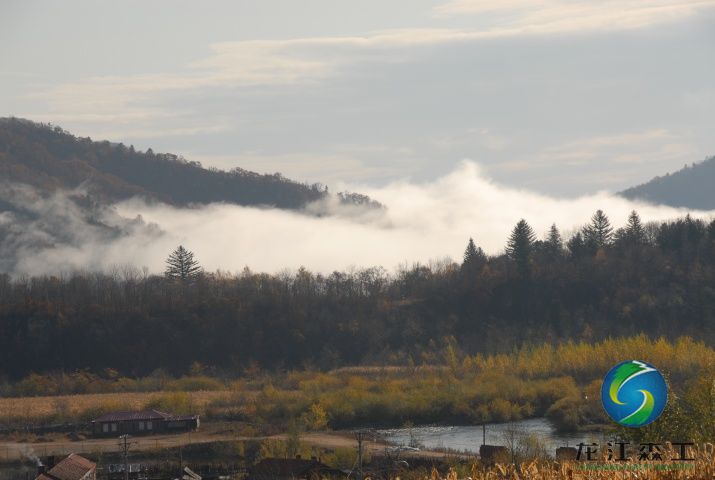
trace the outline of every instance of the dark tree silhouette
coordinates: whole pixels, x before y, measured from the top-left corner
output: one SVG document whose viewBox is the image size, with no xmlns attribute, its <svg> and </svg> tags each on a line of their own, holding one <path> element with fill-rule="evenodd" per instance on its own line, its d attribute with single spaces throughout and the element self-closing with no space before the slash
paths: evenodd
<svg viewBox="0 0 715 480">
<path fill-rule="evenodd" d="M 623 234 L 623 238 L 629 245 L 642 245 L 646 243 L 646 233 L 639 216 L 637 212 L 634 209 L 630 214 L 625 228 Z"/>
<path fill-rule="evenodd" d="M 464 253 L 463 260 L 463 265 L 471 264 L 485 260 L 486 260 L 486 256 L 481 248 L 476 246 L 472 238 L 470 237 L 466 248 Z"/>
<path fill-rule="evenodd" d="M 487 258 L 481 247 L 477 247 L 471 237 L 470 237 L 464 253 L 461 268 L 463 272 L 471 274 L 476 274 L 479 270 L 486 262 Z"/>
<path fill-rule="evenodd" d="M 201 274 L 202 269 L 198 262 L 194 258 L 194 254 L 180 245 L 169 256 L 166 261 L 167 266 L 165 272 L 166 277 L 175 279 L 184 280 L 195 278 Z"/>
<path fill-rule="evenodd" d="M 563 251 L 563 242 L 562 237 L 555 223 L 551 226 L 545 242 L 545 246 L 548 253 L 552 255 L 561 255 Z"/>
<path fill-rule="evenodd" d="M 567 248 L 570 253 L 572 257 L 576 258 L 581 257 L 585 255 L 587 251 L 587 247 L 582 232 L 576 232 L 567 242 Z"/>
<path fill-rule="evenodd" d="M 507 243 L 506 252 L 516 263 L 521 273 L 528 273 L 530 259 L 534 246 L 536 236 L 531 226 L 522 218 L 516 225 L 512 231 Z"/>
<path fill-rule="evenodd" d="M 584 229 L 585 242 L 595 249 L 603 248 L 611 243 L 613 233 L 613 229 L 608 218 L 600 208 L 591 218 L 591 223 Z"/>
</svg>

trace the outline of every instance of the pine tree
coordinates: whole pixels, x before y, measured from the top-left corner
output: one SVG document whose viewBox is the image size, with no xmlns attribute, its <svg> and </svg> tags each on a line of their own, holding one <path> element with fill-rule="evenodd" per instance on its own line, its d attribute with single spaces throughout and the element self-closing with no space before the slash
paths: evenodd
<svg viewBox="0 0 715 480">
<path fill-rule="evenodd" d="M 481 267 L 486 260 L 486 256 L 481 248 L 476 246 L 472 238 L 470 237 L 466 248 L 463 257 L 462 270 L 465 271 L 475 272 Z"/>
<path fill-rule="evenodd" d="M 194 258 L 194 254 L 180 245 L 169 256 L 166 261 L 166 265 L 165 276 L 169 278 L 183 280 L 192 279 L 197 277 L 202 273 L 202 269 L 198 262 Z"/>
<path fill-rule="evenodd" d="M 562 237 L 556 225 L 557 224 L 552 224 L 546 239 L 545 245 L 548 253 L 554 255 L 560 255 L 563 250 L 563 242 Z"/>
<path fill-rule="evenodd" d="M 508 241 L 506 249 L 507 255 L 516 262 L 520 272 L 525 274 L 529 272 L 529 264 L 531 255 L 533 250 L 536 237 L 532 228 L 524 219 L 521 219 L 513 229 Z"/>
<path fill-rule="evenodd" d="M 600 208 L 592 217 L 591 222 L 584 230 L 585 242 L 596 249 L 602 248 L 610 244 L 613 236 L 613 229 L 608 218 Z"/>
<path fill-rule="evenodd" d="M 586 241 L 585 243 L 583 235 L 580 231 L 573 235 L 567 242 L 567 247 L 572 257 L 578 258 L 579 257 L 584 256 L 587 250 Z"/>
<path fill-rule="evenodd" d="M 481 247 L 477 247 L 474 242 L 472 237 L 470 237 L 469 241 L 464 253 L 463 260 L 463 264 L 467 264 L 476 263 L 486 260 L 486 256 Z"/>
<path fill-rule="evenodd" d="M 477 251 L 476 246 L 472 238 L 470 237 L 466 248 L 463 257 L 463 265 L 471 262 L 475 259 L 477 255 Z"/>
<path fill-rule="evenodd" d="M 630 214 L 625 229 L 625 235 L 628 242 L 632 244 L 639 245 L 646 243 L 646 237 L 645 230 L 638 214 L 634 209 Z"/>
</svg>

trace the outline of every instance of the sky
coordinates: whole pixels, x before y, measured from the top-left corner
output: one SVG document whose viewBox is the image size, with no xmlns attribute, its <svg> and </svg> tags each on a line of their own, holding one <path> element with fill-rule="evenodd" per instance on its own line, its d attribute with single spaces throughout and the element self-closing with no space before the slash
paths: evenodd
<svg viewBox="0 0 715 480">
<path fill-rule="evenodd" d="M 222 169 L 238 167 L 336 186 L 356 183 L 376 190 L 403 181 L 427 185 L 463 171 L 464 160 L 473 162 L 484 176 L 509 188 L 566 198 L 620 190 L 715 154 L 712 134 L 715 129 L 715 0 L 438 0 L 322 0 L 192 1 L 170 0 L 112 1 L 2 0 L 0 12 L 0 116 L 17 116 L 59 125 L 73 133 L 173 153 Z"/>
</svg>

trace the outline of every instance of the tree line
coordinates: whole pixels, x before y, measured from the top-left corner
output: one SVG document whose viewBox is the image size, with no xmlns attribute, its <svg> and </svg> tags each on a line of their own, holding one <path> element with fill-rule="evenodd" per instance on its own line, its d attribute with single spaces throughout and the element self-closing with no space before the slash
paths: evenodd
<svg viewBox="0 0 715 480">
<path fill-rule="evenodd" d="M 203 272 L 187 248 L 178 249 L 168 260 L 166 275 L 158 276 L 128 266 L 109 272 L 78 272 L 66 275 L 20 278 L 0 277 L 0 367 L 9 381 L 36 372 L 114 369 L 123 375 L 142 376 L 159 369 L 180 376 L 197 362 L 218 373 L 238 373 L 257 368 L 273 370 L 308 368 L 328 369 L 344 365 L 371 364 L 417 364 L 438 362 L 445 339 L 453 339 L 456 350 L 468 355 L 508 352 L 526 343 L 578 340 L 589 341 L 643 333 L 651 337 L 690 335 L 712 345 L 715 341 L 715 224 L 688 216 L 662 223 L 643 223 L 634 211 L 624 228 L 614 229 L 605 213 L 598 210 L 584 227 L 565 240 L 555 225 L 539 240 L 526 220 L 519 221 L 508 238 L 504 253 L 488 257 L 473 239 L 469 239 L 462 262 L 443 262 L 402 268 L 391 274 L 378 267 L 322 275 L 302 268 L 293 273 L 265 274 L 245 270 L 237 274 Z"/>
</svg>

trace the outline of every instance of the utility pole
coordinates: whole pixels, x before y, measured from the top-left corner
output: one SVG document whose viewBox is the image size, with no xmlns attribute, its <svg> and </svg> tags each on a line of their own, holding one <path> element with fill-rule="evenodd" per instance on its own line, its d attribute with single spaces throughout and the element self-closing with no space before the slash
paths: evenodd
<svg viewBox="0 0 715 480">
<path fill-rule="evenodd" d="M 182 446 L 183 445 L 179 444 L 179 477 L 177 478 L 181 479 L 183 476 L 183 455 Z"/>
<path fill-rule="evenodd" d="M 358 444 L 358 476 L 357 480 L 363 480 L 363 470 L 362 466 L 363 460 L 363 444 L 362 446 L 364 435 L 363 431 L 356 432 L 356 437 Z"/>
<path fill-rule="evenodd" d="M 129 446 L 128 441 L 129 434 L 125 434 L 120 437 L 120 446 L 123 450 L 124 470 L 124 480 L 129 480 L 128 457 L 128 450 Z"/>
</svg>

